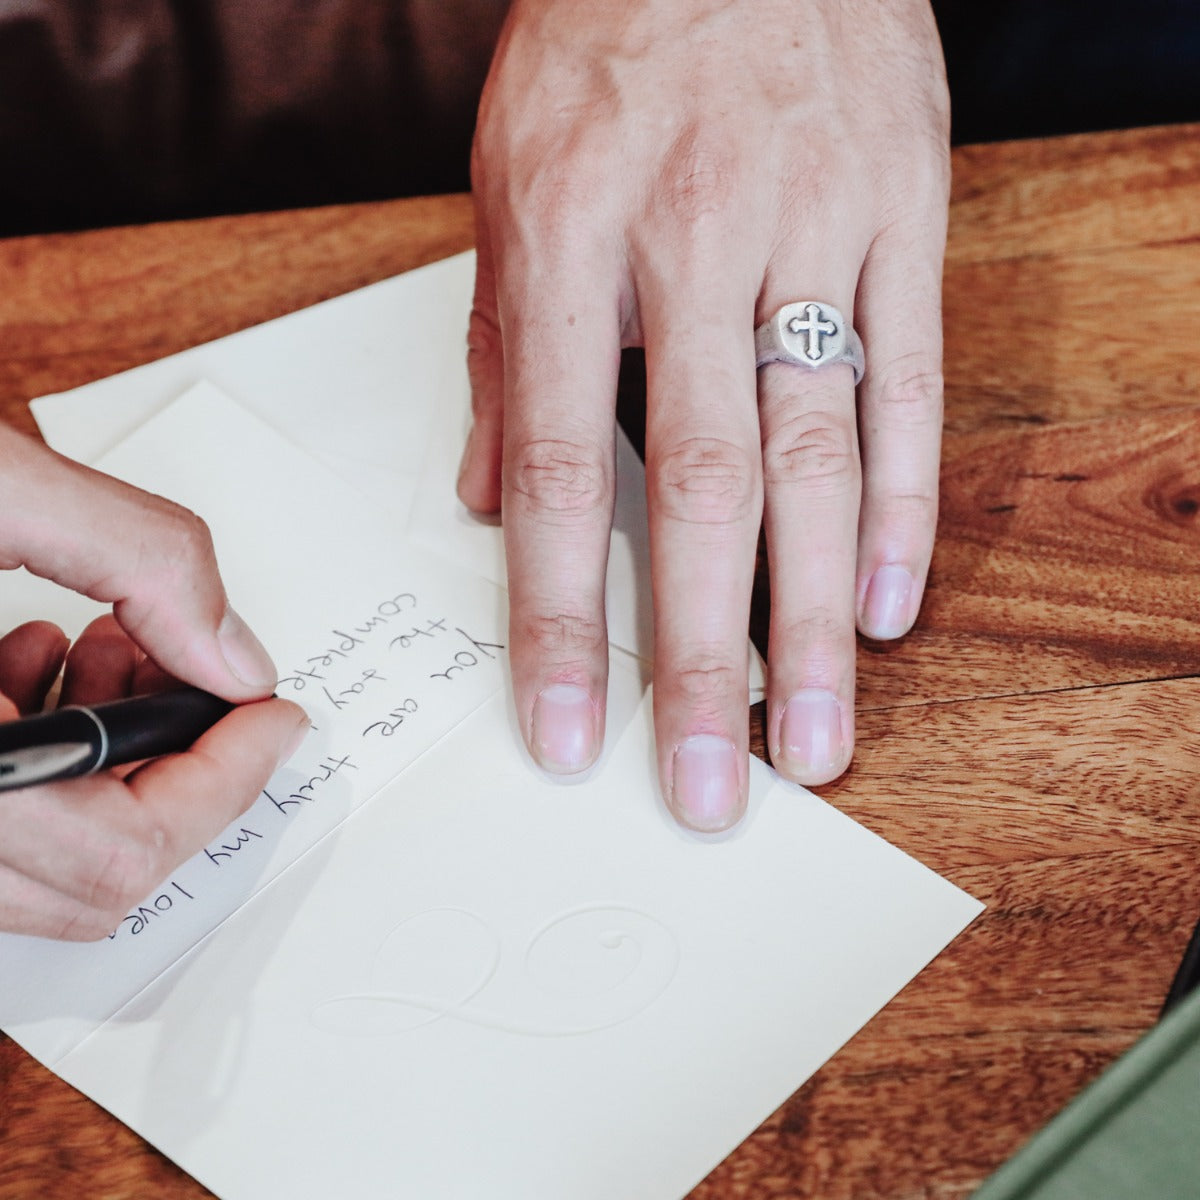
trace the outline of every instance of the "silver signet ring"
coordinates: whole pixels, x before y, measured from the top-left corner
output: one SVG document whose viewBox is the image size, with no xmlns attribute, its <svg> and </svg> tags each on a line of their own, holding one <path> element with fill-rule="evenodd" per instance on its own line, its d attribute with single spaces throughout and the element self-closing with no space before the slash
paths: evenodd
<svg viewBox="0 0 1200 1200">
<path fill-rule="evenodd" d="M 864 352 L 859 336 L 836 307 L 820 301 L 800 300 L 783 306 L 755 330 L 756 368 L 772 362 L 782 362 L 814 369 L 837 363 L 848 363 L 853 369 L 855 386 L 862 380 L 865 367 Z"/>
</svg>

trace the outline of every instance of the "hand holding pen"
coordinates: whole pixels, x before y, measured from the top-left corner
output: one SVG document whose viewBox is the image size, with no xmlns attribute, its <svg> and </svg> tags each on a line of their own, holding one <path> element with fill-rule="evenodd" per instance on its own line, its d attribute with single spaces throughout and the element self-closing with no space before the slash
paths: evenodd
<svg viewBox="0 0 1200 1200">
<path fill-rule="evenodd" d="M 271 697 L 276 672 L 265 651 L 228 603 L 206 527 L 196 516 L 171 503 L 62 458 L 6 428 L 0 427 L 0 568 L 21 567 L 113 606 L 113 615 L 97 619 L 69 650 L 67 637 L 48 622 L 31 622 L 0 638 L 0 722 L 38 711 L 62 668 L 61 705 L 90 705 L 161 688 L 168 678 L 185 682 L 237 705 L 187 749 L 134 767 L 0 793 L 0 930 L 77 940 L 99 939 L 111 932 L 131 907 L 249 806 L 280 762 L 290 756 L 308 728 L 300 707 Z"/>
</svg>

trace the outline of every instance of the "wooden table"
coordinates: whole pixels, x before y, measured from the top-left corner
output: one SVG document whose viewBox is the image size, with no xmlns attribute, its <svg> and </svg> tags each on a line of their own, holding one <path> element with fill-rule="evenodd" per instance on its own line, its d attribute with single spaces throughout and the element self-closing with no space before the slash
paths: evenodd
<svg viewBox="0 0 1200 1200">
<path fill-rule="evenodd" d="M 861 650 L 860 744 L 852 772 L 823 793 L 835 804 L 985 901 L 989 910 L 699 1188 L 694 1199 L 818 1197 L 822 1200 L 943 1200 L 963 1196 L 1151 1024 L 1200 907 L 1200 555 L 1200 126 L 958 149 L 946 276 L 947 425 L 941 530 L 928 596 L 917 628 L 901 645 Z M 261 321 L 468 247 L 472 234 L 468 199 L 451 197 L 0 242 L 0 414 L 33 431 L 25 402 Z M 112 1118 L 0 1038 L 0 1197 L 196 1197 L 207 1193 Z"/>
</svg>

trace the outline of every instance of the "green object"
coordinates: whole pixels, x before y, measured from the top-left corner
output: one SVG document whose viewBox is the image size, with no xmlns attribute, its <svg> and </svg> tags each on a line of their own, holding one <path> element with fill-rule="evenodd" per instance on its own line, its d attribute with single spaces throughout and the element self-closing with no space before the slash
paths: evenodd
<svg viewBox="0 0 1200 1200">
<path fill-rule="evenodd" d="M 1199 988 L 1179 1004 L 976 1191 L 971 1200 L 1196 1200 L 1200 1195 L 1200 992 Z"/>
</svg>

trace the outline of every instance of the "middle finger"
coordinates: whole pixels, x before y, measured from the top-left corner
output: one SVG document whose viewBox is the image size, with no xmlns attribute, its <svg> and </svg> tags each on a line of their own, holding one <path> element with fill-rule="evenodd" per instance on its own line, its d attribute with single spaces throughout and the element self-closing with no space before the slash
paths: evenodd
<svg viewBox="0 0 1200 1200">
<path fill-rule="evenodd" d="M 645 265 L 637 280 L 639 309 L 646 346 L 648 396 L 646 458 L 655 620 L 655 720 L 660 776 L 667 804 L 683 825 L 702 831 L 720 831 L 738 820 L 745 808 L 747 788 L 747 659 L 745 650 L 757 536 L 762 506 L 761 464 L 754 381 L 752 325 L 754 290 L 749 273 L 701 253 L 678 256 L 668 272 L 658 261 Z M 702 274 L 678 265 L 707 261 L 713 266 Z M 715 277 L 727 283 L 721 290 L 710 286 Z"/>
<path fill-rule="evenodd" d="M 90 706 L 130 695 L 141 652 L 111 614 L 105 614 L 89 624 L 68 652 L 65 664 L 60 704 Z"/>
</svg>

